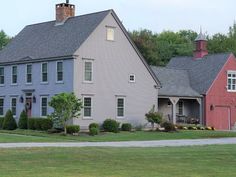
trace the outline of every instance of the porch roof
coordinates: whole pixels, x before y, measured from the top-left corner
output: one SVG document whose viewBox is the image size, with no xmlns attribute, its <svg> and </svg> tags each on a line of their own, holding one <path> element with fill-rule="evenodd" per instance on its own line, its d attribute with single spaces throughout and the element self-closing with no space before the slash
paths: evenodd
<svg viewBox="0 0 236 177">
<path fill-rule="evenodd" d="M 161 87 L 159 91 L 159 96 L 164 96 L 183 97 L 201 97 L 201 95 L 190 86 L 190 82 L 189 78 L 188 73 L 186 70 L 174 69 L 165 68 L 161 67 L 151 66 L 151 67 L 157 78 L 159 78 L 160 81 L 162 85 L 162 89 Z"/>
</svg>

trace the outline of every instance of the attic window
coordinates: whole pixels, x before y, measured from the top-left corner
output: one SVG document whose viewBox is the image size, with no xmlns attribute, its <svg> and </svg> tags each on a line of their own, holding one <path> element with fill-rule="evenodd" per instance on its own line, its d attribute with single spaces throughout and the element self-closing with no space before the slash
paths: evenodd
<svg viewBox="0 0 236 177">
<path fill-rule="evenodd" d="M 134 74 L 130 74 L 129 77 L 129 82 L 134 83 L 135 81 L 135 75 Z"/>
<path fill-rule="evenodd" d="M 107 35 L 106 33 L 106 39 L 109 41 L 114 41 L 115 39 L 115 27 L 107 27 L 106 31 Z"/>
</svg>

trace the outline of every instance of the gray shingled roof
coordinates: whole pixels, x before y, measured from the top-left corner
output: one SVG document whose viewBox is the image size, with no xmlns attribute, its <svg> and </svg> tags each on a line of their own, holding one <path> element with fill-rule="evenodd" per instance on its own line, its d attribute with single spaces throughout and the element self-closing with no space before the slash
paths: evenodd
<svg viewBox="0 0 236 177">
<path fill-rule="evenodd" d="M 62 25 L 55 26 L 56 21 L 53 21 L 42 23 L 27 26 L 0 52 L 0 63 L 11 62 L 26 60 L 31 60 L 45 58 L 61 57 L 66 56 L 71 56 L 81 45 L 90 35 L 101 22 L 108 14 L 111 10 L 104 11 L 70 18 Z"/>
<path fill-rule="evenodd" d="M 184 69 L 188 71 L 191 87 L 199 93 L 202 94 L 206 94 L 213 82 L 224 65 L 230 56 L 230 52 L 225 54 L 220 54 L 208 55 L 200 59 L 195 60 L 191 57 L 176 57 L 171 59 L 167 66 L 167 68 L 172 69 Z"/>
<path fill-rule="evenodd" d="M 185 70 L 171 69 L 160 67 L 151 66 L 151 67 L 155 74 L 158 79 L 160 80 L 162 87 L 159 91 L 159 96 L 170 96 L 189 97 L 201 97 L 201 95 L 191 88 L 189 79 L 188 74 L 189 73 Z"/>
</svg>

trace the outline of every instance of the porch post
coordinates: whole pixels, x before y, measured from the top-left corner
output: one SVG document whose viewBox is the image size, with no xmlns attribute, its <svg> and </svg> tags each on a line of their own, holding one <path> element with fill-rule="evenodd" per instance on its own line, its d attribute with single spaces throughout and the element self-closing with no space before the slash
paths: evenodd
<svg viewBox="0 0 236 177">
<path fill-rule="evenodd" d="M 176 124 L 176 104 L 178 103 L 179 99 L 179 98 L 170 97 L 169 100 L 171 101 L 172 105 L 172 116 L 173 124 Z"/>
<path fill-rule="evenodd" d="M 200 124 L 203 125 L 203 114 L 202 103 L 202 99 L 200 98 L 198 98 L 196 99 L 199 104 L 199 112 Z"/>
</svg>

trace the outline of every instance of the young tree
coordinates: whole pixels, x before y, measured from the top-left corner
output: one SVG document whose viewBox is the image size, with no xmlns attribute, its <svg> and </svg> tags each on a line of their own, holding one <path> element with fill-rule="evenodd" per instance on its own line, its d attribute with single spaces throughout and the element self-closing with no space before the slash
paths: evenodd
<svg viewBox="0 0 236 177">
<path fill-rule="evenodd" d="M 146 115 L 145 113 L 146 119 L 147 121 L 151 123 L 152 127 L 152 129 L 154 129 L 154 125 L 157 124 L 163 123 L 162 122 L 163 117 L 161 113 L 157 112 L 155 112 L 155 108 L 154 104 L 152 108 Z"/>
<path fill-rule="evenodd" d="M 76 97 L 74 93 L 62 93 L 53 97 L 49 103 L 49 107 L 50 105 L 54 110 L 54 111 L 51 115 L 53 122 L 57 122 L 57 121 L 61 123 L 61 125 L 63 125 L 65 133 L 66 134 L 67 134 L 66 125 L 67 125 L 67 121 L 73 118 L 78 118 L 79 114 L 80 116 L 80 111 L 82 106 L 82 102 Z"/>
<path fill-rule="evenodd" d="M 28 127 L 28 118 L 27 114 L 25 110 L 23 110 L 20 115 L 20 120 L 19 118 L 18 127 L 21 129 L 27 129 Z"/>
<path fill-rule="evenodd" d="M 17 129 L 17 125 L 15 120 L 14 118 L 11 110 L 8 110 L 4 118 L 3 125 L 2 129 L 3 128 L 5 130 L 13 130 Z"/>
</svg>

